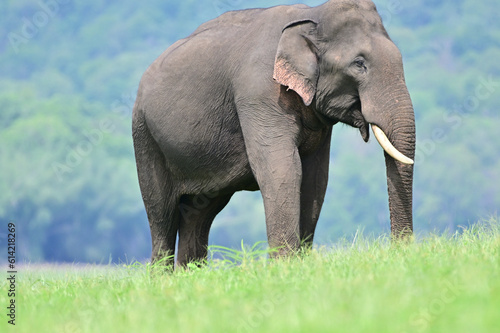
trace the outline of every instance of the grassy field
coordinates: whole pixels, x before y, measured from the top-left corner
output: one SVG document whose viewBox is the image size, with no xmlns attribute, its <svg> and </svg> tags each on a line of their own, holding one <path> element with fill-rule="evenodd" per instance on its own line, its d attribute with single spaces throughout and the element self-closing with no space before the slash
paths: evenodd
<svg viewBox="0 0 500 333">
<path fill-rule="evenodd" d="M 342 242 L 329 248 L 316 249 L 307 254 L 284 260 L 273 261 L 257 259 L 262 253 L 254 249 L 231 251 L 214 248 L 214 251 L 233 257 L 233 263 L 227 260 L 213 260 L 205 267 L 162 274 L 148 265 L 68 267 L 36 266 L 20 268 L 16 283 L 16 327 L 8 326 L 5 314 L 1 316 L 0 331 L 35 332 L 278 332 L 500 332 L 500 224 L 494 220 L 469 227 L 452 236 L 429 236 L 408 245 L 391 245 L 387 239 L 369 239 L 358 236 L 354 242 Z M 4 313 L 8 302 L 6 282 L 4 278 L 1 283 L 0 303 Z"/>
</svg>

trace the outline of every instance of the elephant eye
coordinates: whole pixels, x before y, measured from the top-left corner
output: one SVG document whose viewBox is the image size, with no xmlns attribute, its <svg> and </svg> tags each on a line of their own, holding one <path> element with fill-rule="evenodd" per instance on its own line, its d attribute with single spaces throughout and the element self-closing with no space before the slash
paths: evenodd
<svg viewBox="0 0 500 333">
<path fill-rule="evenodd" d="M 364 72 L 366 72 L 367 69 L 366 64 L 364 59 L 360 58 L 356 58 L 353 63 L 353 65 L 357 67 L 360 70 Z"/>
</svg>

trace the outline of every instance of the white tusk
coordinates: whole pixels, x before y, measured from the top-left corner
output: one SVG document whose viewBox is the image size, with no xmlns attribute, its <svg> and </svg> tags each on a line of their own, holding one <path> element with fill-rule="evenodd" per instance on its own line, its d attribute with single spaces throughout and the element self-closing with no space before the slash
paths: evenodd
<svg viewBox="0 0 500 333">
<path fill-rule="evenodd" d="M 371 124 L 373 132 L 377 140 L 381 146 L 385 151 L 386 152 L 395 159 L 405 164 L 414 164 L 413 160 L 407 157 L 400 152 L 392 145 L 387 137 L 383 131 L 377 126 L 373 124 Z"/>
</svg>

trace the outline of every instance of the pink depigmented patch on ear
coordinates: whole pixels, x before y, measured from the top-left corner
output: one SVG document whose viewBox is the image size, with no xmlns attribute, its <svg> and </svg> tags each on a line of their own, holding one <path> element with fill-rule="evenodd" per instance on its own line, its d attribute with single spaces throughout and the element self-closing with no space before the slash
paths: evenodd
<svg viewBox="0 0 500 333">
<path fill-rule="evenodd" d="M 295 91 L 302 99 L 305 105 L 308 106 L 311 104 L 315 94 L 315 88 L 312 82 L 307 78 L 296 71 L 291 64 L 284 59 L 276 59 L 275 64 L 273 77 L 276 81 L 282 85 L 287 87 Z"/>
</svg>

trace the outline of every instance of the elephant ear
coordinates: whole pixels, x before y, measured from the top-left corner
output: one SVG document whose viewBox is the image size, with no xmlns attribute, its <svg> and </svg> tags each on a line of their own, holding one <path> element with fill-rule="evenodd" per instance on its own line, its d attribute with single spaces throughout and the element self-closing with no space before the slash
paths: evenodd
<svg viewBox="0 0 500 333">
<path fill-rule="evenodd" d="M 302 99 L 306 107 L 311 104 L 316 93 L 316 89 L 319 73 L 317 50 L 314 41 L 316 38 L 317 23 L 311 20 L 301 20 L 290 23 L 284 28 L 279 42 L 275 60 L 273 78 L 279 83 L 295 91 Z"/>
</svg>

